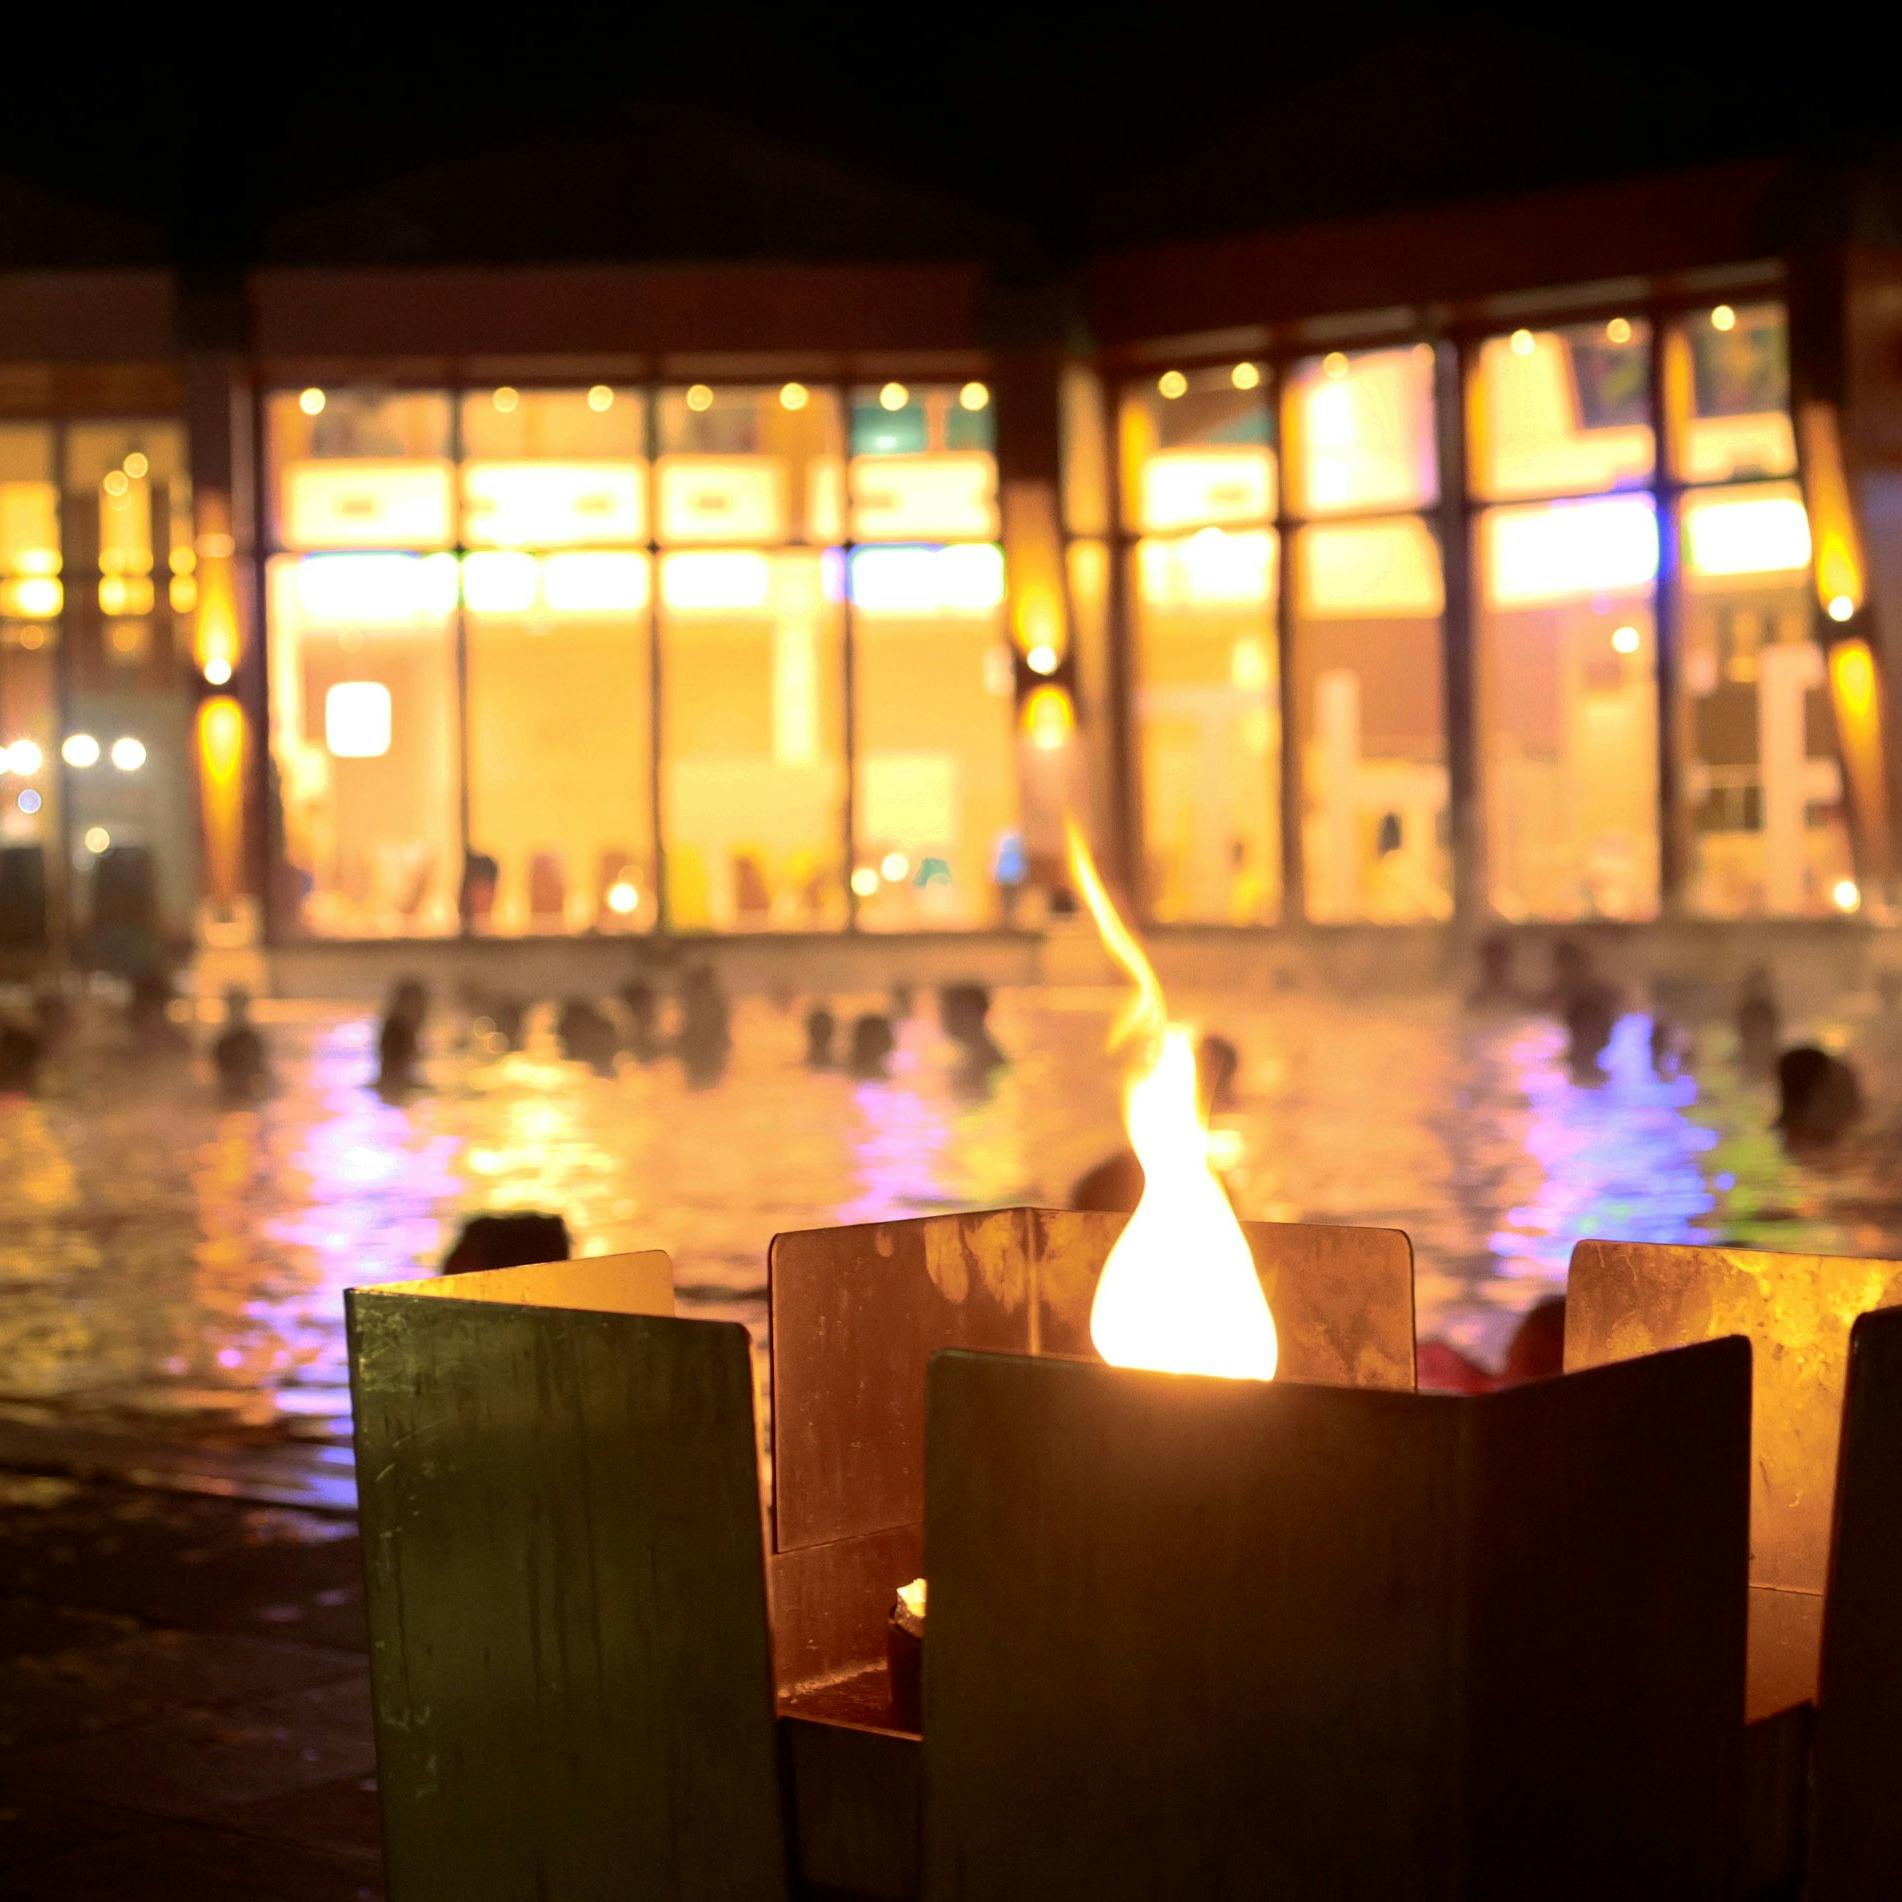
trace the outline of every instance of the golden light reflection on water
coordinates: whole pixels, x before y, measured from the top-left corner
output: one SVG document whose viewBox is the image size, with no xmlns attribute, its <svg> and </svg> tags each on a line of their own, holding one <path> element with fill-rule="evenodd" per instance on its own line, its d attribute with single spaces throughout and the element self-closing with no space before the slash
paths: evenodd
<svg viewBox="0 0 1902 1902">
<path fill-rule="evenodd" d="M 801 1007 L 736 1006 L 734 1063 L 720 1086 L 696 1090 L 670 1062 L 599 1076 L 564 1060 L 545 1029 L 521 1053 L 497 1059 L 469 1052 L 452 1012 L 431 1023 L 427 1091 L 391 1104 L 369 1090 L 375 1025 L 362 1012 L 281 1008 L 267 1025 L 279 1087 L 257 1107 L 225 1111 L 192 1058 L 154 1058 L 132 1069 L 97 1041 L 56 1062 L 38 1099 L 0 1098 L 0 1409 L 171 1431 L 343 1436 L 348 1408 L 340 1291 L 429 1271 L 465 1214 L 498 1207 L 558 1209 L 589 1254 L 663 1245 L 677 1260 L 683 1312 L 762 1322 L 767 1240 L 778 1230 L 1010 1203 L 1062 1203 L 1073 1180 L 1123 1143 L 1116 1076 L 1100 1053 L 1120 989 L 1003 993 L 992 1023 L 1015 1062 L 982 1085 L 963 1073 L 926 1005 L 902 1029 L 888 1079 L 868 1083 L 802 1066 Z M 1180 989 L 1182 1009 L 1242 1047 L 1237 1104 L 1225 1118 L 1239 1205 L 1248 1216 L 1395 1223 L 1414 1234 L 1424 1328 L 1495 1355 L 1518 1312 L 1557 1284 L 1574 1239 L 1589 1234 L 1865 1254 L 1902 1253 L 1902 1200 L 1885 1176 L 1891 1106 L 1902 1102 L 1902 1037 L 1863 1022 L 1853 1036 L 1877 1112 L 1870 1131 L 1834 1160 L 1791 1164 L 1771 1134 L 1768 1090 L 1737 1077 L 1722 1024 L 1703 1030 L 1690 1076 L 1661 1082 L 1650 1070 L 1643 1019 L 1620 1025 L 1599 1087 L 1569 1080 L 1556 1026 L 1528 1019 L 1474 1019 L 1443 998 L 1366 1004 Z M 877 1000 L 833 1000 L 842 1017 Z"/>
</svg>

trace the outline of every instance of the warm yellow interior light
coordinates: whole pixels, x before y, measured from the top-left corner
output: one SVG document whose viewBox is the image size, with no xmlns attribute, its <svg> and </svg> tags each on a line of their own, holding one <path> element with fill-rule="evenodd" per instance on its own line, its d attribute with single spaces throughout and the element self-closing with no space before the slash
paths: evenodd
<svg viewBox="0 0 1902 1902">
<path fill-rule="evenodd" d="M 1735 310 L 1727 304 L 1720 304 L 1711 310 L 1710 319 L 1711 326 L 1720 332 L 1728 332 L 1734 329 L 1737 320 Z"/>
<path fill-rule="evenodd" d="M 790 381 L 781 386 L 778 400 L 787 411 L 795 412 L 805 409 L 810 399 L 810 393 L 804 384 L 795 381 Z"/>
<path fill-rule="evenodd" d="M 1861 902 L 1860 888 L 1854 879 L 1845 877 L 1836 881 L 1832 889 L 1832 902 L 1839 911 L 1848 914 L 1859 909 Z"/>
<path fill-rule="evenodd" d="M 321 388 L 307 387 L 298 396 L 298 406 L 306 416 L 315 417 L 325 409 L 327 400 L 325 392 Z"/>
<path fill-rule="evenodd" d="M 603 384 L 596 384 L 588 390 L 586 399 L 589 409 L 596 413 L 604 413 L 612 407 L 614 400 L 614 392 L 611 387 Z"/>
<path fill-rule="evenodd" d="M 203 668 L 203 676 L 207 683 L 214 686 L 225 686 L 232 678 L 232 666 L 230 661 L 222 655 L 215 655 L 207 660 Z"/>
<path fill-rule="evenodd" d="M 1158 391 L 1164 399 L 1173 400 L 1180 397 L 1186 392 L 1188 385 L 1186 376 L 1180 370 L 1170 369 L 1161 374 L 1157 383 Z"/>
<path fill-rule="evenodd" d="M 853 893 L 862 898 L 871 897 L 879 891 L 881 882 L 878 869 L 861 865 L 852 872 L 850 882 Z"/>
<path fill-rule="evenodd" d="M 142 453 L 135 450 L 127 455 L 123 464 L 124 473 L 131 479 L 136 480 L 144 478 L 149 472 L 149 459 Z"/>
<path fill-rule="evenodd" d="M 964 384 L 959 393 L 959 405 L 968 412 L 983 411 L 990 403 L 990 391 L 983 382 L 974 380 Z"/>
<path fill-rule="evenodd" d="M 1346 354 L 1338 350 L 1327 353 L 1323 360 L 1323 372 L 1329 378 L 1337 381 L 1346 377 L 1350 366 Z"/>
<path fill-rule="evenodd" d="M 607 890 L 606 901 L 608 908 L 617 915 L 624 916 L 632 914 L 638 906 L 639 896 L 637 888 L 629 881 L 622 879 L 613 883 Z"/>
<path fill-rule="evenodd" d="M 103 826 L 95 825 L 86 830 L 83 836 L 83 843 L 87 851 L 96 856 L 105 852 L 111 844 L 109 830 Z"/>
<path fill-rule="evenodd" d="M 888 411 L 897 411 L 903 409 L 909 403 L 909 392 L 905 385 L 896 381 L 889 381 L 879 390 L 879 406 Z"/>
<path fill-rule="evenodd" d="M 494 408 L 500 413 L 505 414 L 513 413 L 519 405 L 519 392 L 511 386 L 501 386 L 494 391 L 492 399 Z"/>
<path fill-rule="evenodd" d="M 147 749 L 142 741 L 133 736 L 122 736 L 113 742 L 110 751 L 111 764 L 117 769 L 124 772 L 137 771 L 146 763 Z"/>
<path fill-rule="evenodd" d="M 703 383 L 695 383 L 686 390 L 685 400 L 689 409 L 697 413 L 705 412 L 711 408 L 714 400 L 714 394 L 711 388 Z M 782 390 L 781 401 L 788 408 L 798 408 L 799 404 L 787 401 L 786 391 Z"/>
<path fill-rule="evenodd" d="M 1605 333 L 1607 341 L 1615 345 L 1621 345 L 1630 341 L 1633 333 L 1631 323 L 1625 318 L 1621 316 L 1610 319 L 1606 326 Z"/>
<path fill-rule="evenodd" d="M 1030 648 L 1025 655 L 1025 664 L 1034 673 L 1045 676 L 1055 673 L 1059 664 L 1059 656 L 1054 646 L 1047 642 L 1040 642 Z"/>
<path fill-rule="evenodd" d="M 1611 637 L 1611 643 L 1615 651 L 1622 655 L 1631 655 L 1636 653 L 1640 646 L 1640 636 L 1637 627 L 1628 624 L 1616 627 Z"/>
<path fill-rule="evenodd" d="M 883 856 L 879 868 L 880 875 L 885 881 L 895 883 L 907 877 L 911 869 L 909 858 L 903 852 L 893 851 Z"/>
<path fill-rule="evenodd" d="M 1261 374 L 1258 366 L 1251 362 L 1240 362 L 1233 367 L 1230 374 L 1231 383 L 1236 389 L 1245 391 L 1257 388 L 1261 381 Z"/>
<path fill-rule="evenodd" d="M 79 732 L 67 736 L 61 747 L 61 755 L 66 764 L 76 769 L 84 770 L 95 766 L 100 758 L 101 750 L 98 740 L 90 734 Z"/>
<path fill-rule="evenodd" d="M 1023 729 L 1034 749 L 1042 751 L 1058 751 L 1068 742 L 1075 728 L 1075 709 L 1070 695 L 1060 685 L 1039 686 L 1025 700 L 1021 717 Z"/>
<path fill-rule="evenodd" d="M 116 469 L 108 472 L 102 480 L 102 487 L 107 495 L 116 498 L 125 496 L 129 488 L 129 480 L 123 469 Z"/>
<path fill-rule="evenodd" d="M 1510 348 L 1515 355 L 1528 356 L 1533 353 L 1535 346 L 1535 339 L 1530 329 L 1520 328 L 1510 334 Z"/>
<path fill-rule="evenodd" d="M 1832 597 L 1827 603 L 1826 610 L 1829 618 L 1835 623 L 1845 623 L 1852 619 L 1855 612 L 1855 603 L 1851 597 L 1846 594 L 1839 594 Z"/>
</svg>

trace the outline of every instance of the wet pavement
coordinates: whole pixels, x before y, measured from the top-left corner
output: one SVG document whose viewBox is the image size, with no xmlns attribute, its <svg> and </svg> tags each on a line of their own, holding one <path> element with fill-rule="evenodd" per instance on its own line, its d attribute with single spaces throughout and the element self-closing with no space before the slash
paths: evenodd
<svg viewBox="0 0 1902 1902">
<path fill-rule="evenodd" d="M 363 1898 L 380 1892 L 357 1547 L 350 1500 L 342 1289 L 430 1271 L 464 1214 L 505 1207 L 561 1210 L 584 1253 L 660 1245 L 673 1252 L 683 1309 L 763 1324 L 764 1253 L 776 1229 L 1014 1202 L 1049 1203 L 1120 1141 L 1117 1070 L 1102 1055 L 1116 992 L 1081 987 L 1002 996 L 992 1026 L 1017 1061 L 982 1085 L 964 1076 L 928 1012 L 902 1023 L 890 1079 L 865 1083 L 803 1067 L 802 1007 L 750 1000 L 735 1009 L 736 1053 L 720 1085 L 696 1089 L 670 1060 L 598 1073 L 564 1059 L 544 1023 L 520 1052 L 498 1053 L 463 1013 L 438 1012 L 421 1092 L 393 1104 L 370 1090 L 375 1024 L 366 1010 L 281 1004 L 262 1011 L 276 1080 L 257 1106 L 223 1109 L 191 1046 L 134 1054 L 96 1023 L 54 1058 L 39 1097 L 0 1101 L 0 1894 L 25 1897 Z M 1853 1052 L 1872 1100 L 1867 1126 L 1832 1156 L 1792 1161 L 1773 1137 L 1770 1087 L 1741 1069 L 1721 998 L 1684 1017 L 1691 1053 L 1682 1075 L 1655 1073 L 1644 1016 L 1621 1019 L 1599 1079 L 1572 1078 L 1556 1026 L 1530 1013 L 1470 1013 L 1440 994 L 1354 1000 L 1244 986 L 1171 1001 L 1242 1048 L 1237 1102 L 1221 1126 L 1245 1214 L 1400 1224 L 1417 1244 L 1422 1329 L 1495 1359 L 1519 1312 L 1561 1284 L 1572 1241 L 1587 1234 L 1865 1253 L 1902 1253 L 1902 1200 L 1891 1165 L 1902 1102 L 1902 1026 L 1870 995 L 1789 1012 L 1785 1030 Z"/>
<path fill-rule="evenodd" d="M 144 1902 L 144 1898 L 281 1898 L 283 1902 L 359 1902 L 382 1894 L 357 1539 L 349 1518 L 218 1498 L 0 1474 L 0 1893 L 23 1902 Z"/>
</svg>

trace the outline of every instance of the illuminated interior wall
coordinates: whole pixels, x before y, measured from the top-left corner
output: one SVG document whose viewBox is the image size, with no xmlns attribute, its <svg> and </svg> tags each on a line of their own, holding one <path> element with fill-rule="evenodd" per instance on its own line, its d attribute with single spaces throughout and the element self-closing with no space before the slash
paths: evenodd
<svg viewBox="0 0 1902 1902">
<path fill-rule="evenodd" d="M 273 545 L 268 602 L 273 757 L 292 915 L 278 925 L 335 936 L 652 929 L 731 930 L 951 926 L 990 922 L 1017 809 L 989 390 L 980 382 L 912 387 L 891 381 L 862 388 L 698 384 L 389 392 L 286 390 L 266 398 Z M 856 710 L 854 758 L 848 759 L 847 673 Z"/>
<path fill-rule="evenodd" d="M 6 854 L 13 918 L 0 920 L 0 933 L 23 936 L 38 930 L 45 911 L 35 898 L 58 880 L 59 866 L 50 864 L 58 837 L 57 802 L 60 795 L 57 658 L 63 600 L 60 512 L 53 429 L 44 423 L 0 423 L 0 854 Z"/>
</svg>

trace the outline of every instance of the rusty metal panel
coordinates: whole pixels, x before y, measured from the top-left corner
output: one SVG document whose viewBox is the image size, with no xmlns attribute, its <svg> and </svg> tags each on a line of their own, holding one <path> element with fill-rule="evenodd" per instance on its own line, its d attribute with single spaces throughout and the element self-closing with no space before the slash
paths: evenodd
<svg viewBox="0 0 1902 1902">
<path fill-rule="evenodd" d="M 1479 1399 L 1181 1378 L 1063 1360 L 946 1352 L 931 1367 L 927 1558 L 932 1597 L 926 1667 L 924 1896 L 931 1902 L 984 1898 L 1384 1898 L 1704 1898 L 1724 1892 L 1741 1737 L 1750 1366 L 1742 1344 L 1726 1341 Z"/>
<path fill-rule="evenodd" d="M 774 1408 L 774 1546 L 781 1553 L 903 1524 L 922 1517 L 925 1368 L 931 1352 L 948 1345 L 1029 1354 L 1089 1355 L 1088 1310 L 1104 1262 L 1127 1217 L 1066 1211 L 1003 1210 L 780 1235 L 769 1254 Z M 1399 1230 L 1243 1223 L 1279 1323 L 1283 1379 L 1410 1389 L 1413 1383 L 1412 1246 Z"/>
<path fill-rule="evenodd" d="M 918 1890 L 922 1758 L 917 1740 L 834 1722 L 816 1722 L 788 1716 L 781 1726 L 792 1804 L 798 1878 L 817 1895 L 874 1899 L 878 1902 L 911 1902 Z"/>
<path fill-rule="evenodd" d="M 887 1619 L 899 1586 L 920 1575 L 923 1564 L 922 1527 L 911 1524 L 769 1556 L 768 1575 L 773 1624 L 776 1683 L 783 1700 L 876 1667 L 883 1680 Z"/>
<path fill-rule="evenodd" d="M 1583 1241 L 1573 1251 L 1567 1300 L 1565 1353 L 1567 1368 L 1587 1367 L 1725 1335 L 1748 1337 L 1755 1355 L 1751 1580 L 1762 1585 L 1820 1593 L 1825 1583 L 1850 1326 L 1862 1312 L 1902 1303 L 1902 1262 L 1743 1250 Z"/>
<path fill-rule="evenodd" d="M 379 1285 L 376 1293 L 600 1311 L 627 1314 L 670 1315 L 675 1312 L 671 1259 L 664 1251 L 650 1250 L 607 1256 L 591 1256 L 547 1264 L 478 1271 Z"/>
<path fill-rule="evenodd" d="M 395 1902 L 517 1902 L 524 1896 L 784 1897 L 787 1892 L 747 1334 L 741 1326 L 619 1313 L 561 1303 L 551 1269 L 497 1271 L 531 1277 L 539 1300 L 525 1305 L 496 1283 L 474 1300 L 444 1286 L 425 1295 L 369 1289 L 347 1295 L 379 1767 L 390 1893 Z M 597 1270 L 575 1263 L 575 1294 Z"/>
<path fill-rule="evenodd" d="M 1842 1450 L 1825 1614 L 1814 1757 L 1809 1902 L 1850 1902 L 1894 1892 L 1902 1875 L 1902 1642 L 1897 1633 L 1902 1611 L 1902 1308 L 1860 1317 L 1851 1332 Z"/>
</svg>

